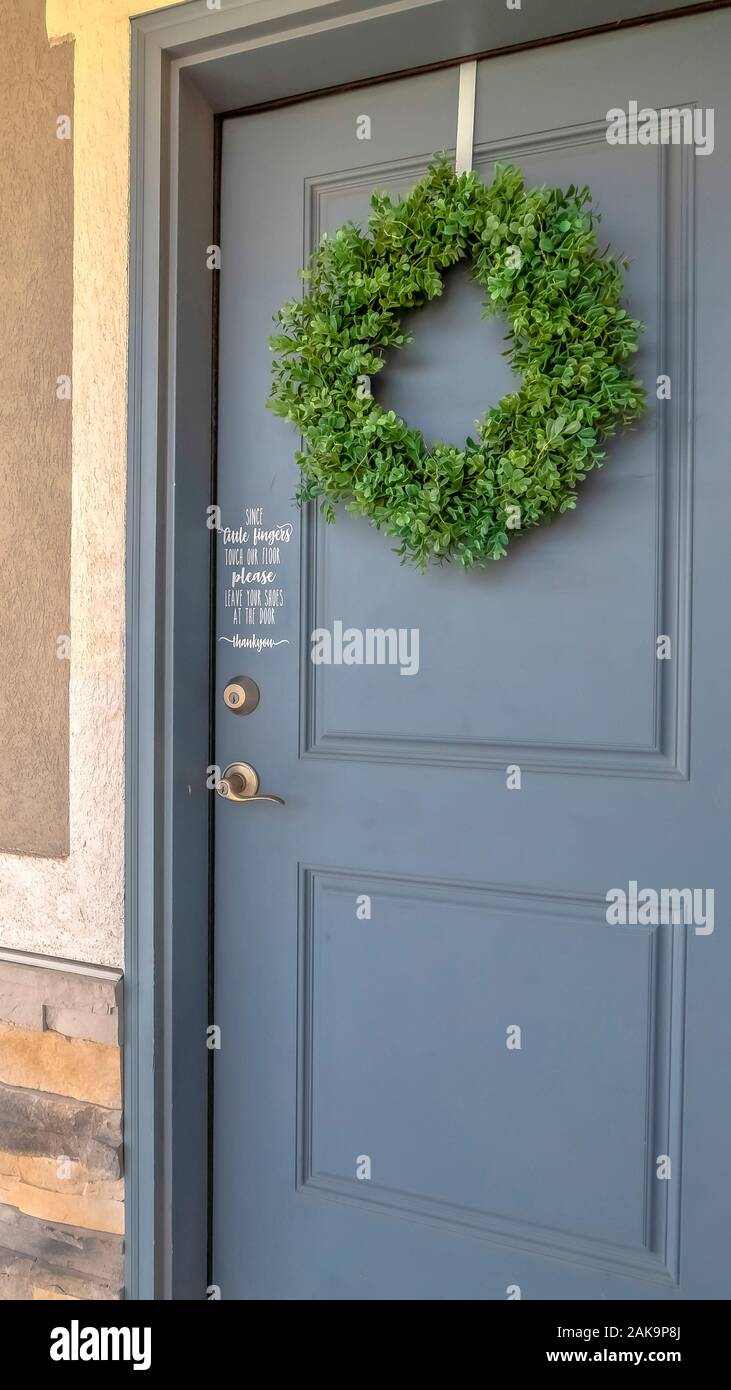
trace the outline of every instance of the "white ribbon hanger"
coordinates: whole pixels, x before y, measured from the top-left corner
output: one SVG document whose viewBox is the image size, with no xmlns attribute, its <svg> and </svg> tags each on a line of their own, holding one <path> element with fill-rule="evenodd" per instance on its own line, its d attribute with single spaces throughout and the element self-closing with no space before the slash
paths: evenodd
<svg viewBox="0 0 731 1390">
<path fill-rule="evenodd" d="M 457 175 L 471 171 L 473 166 L 474 131 L 477 61 L 469 61 L 460 64 L 458 102 L 456 146 L 455 171 Z"/>
</svg>

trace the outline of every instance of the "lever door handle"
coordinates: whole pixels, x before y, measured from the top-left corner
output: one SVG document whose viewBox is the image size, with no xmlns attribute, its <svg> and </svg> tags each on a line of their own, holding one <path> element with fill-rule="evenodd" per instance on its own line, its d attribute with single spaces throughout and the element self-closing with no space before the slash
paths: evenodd
<svg viewBox="0 0 731 1390">
<path fill-rule="evenodd" d="M 259 794 L 259 776 L 254 766 L 241 762 L 236 762 L 229 765 L 224 769 L 221 780 L 216 784 L 216 791 L 222 798 L 237 802 L 270 802 L 285 805 L 283 798 L 273 795 Z"/>
</svg>

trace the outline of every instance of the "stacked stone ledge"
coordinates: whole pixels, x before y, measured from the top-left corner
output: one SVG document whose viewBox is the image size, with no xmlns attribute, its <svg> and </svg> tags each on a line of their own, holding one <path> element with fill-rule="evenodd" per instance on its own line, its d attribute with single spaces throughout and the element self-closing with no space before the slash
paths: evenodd
<svg viewBox="0 0 731 1390">
<path fill-rule="evenodd" d="M 0 951 L 0 1299 L 117 1299 L 122 1297 L 123 1275 L 124 1188 L 122 1166 L 121 1019 L 122 986 L 119 972 Z"/>
</svg>

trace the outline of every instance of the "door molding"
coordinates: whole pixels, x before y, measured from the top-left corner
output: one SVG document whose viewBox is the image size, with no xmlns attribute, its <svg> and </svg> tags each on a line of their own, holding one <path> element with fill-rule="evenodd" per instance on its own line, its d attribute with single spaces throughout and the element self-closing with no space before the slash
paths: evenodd
<svg viewBox="0 0 731 1390">
<path fill-rule="evenodd" d="M 217 139 L 222 115 L 265 109 L 320 94 L 450 65 L 468 57 L 487 57 L 637 24 L 726 8 L 730 0 L 687 5 L 675 0 L 590 0 L 581 11 L 594 22 L 577 30 L 572 24 L 572 0 L 556 0 L 539 15 L 508 10 L 503 0 L 224 0 L 221 10 L 195 1 L 132 20 L 131 173 L 127 547 L 125 1144 L 127 1185 L 127 1298 L 205 1299 L 209 1237 L 210 1059 L 205 1040 L 210 1014 L 212 887 L 209 873 L 213 810 L 205 774 L 212 757 L 212 534 L 206 527 L 206 506 L 215 499 L 215 273 L 206 269 L 206 246 L 216 242 Z"/>
</svg>

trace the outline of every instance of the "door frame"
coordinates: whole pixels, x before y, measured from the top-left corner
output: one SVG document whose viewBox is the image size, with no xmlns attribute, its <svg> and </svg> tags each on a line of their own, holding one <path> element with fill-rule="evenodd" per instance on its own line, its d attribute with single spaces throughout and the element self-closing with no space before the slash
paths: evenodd
<svg viewBox="0 0 731 1390">
<path fill-rule="evenodd" d="M 573 0 L 554 0 L 548 16 L 507 10 L 505 0 L 224 0 L 218 10 L 207 0 L 194 1 L 131 20 L 131 176 L 127 532 L 125 1046 L 126 1295 L 133 1299 L 205 1299 L 210 1277 L 212 1054 L 205 1045 L 212 1014 L 212 799 L 204 773 L 213 760 L 214 588 L 215 531 L 207 530 L 205 509 L 215 499 L 216 273 L 206 268 L 206 248 L 217 242 L 218 152 L 223 117 L 270 108 L 322 94 L 606 31 L 729 7 L 731 0 L 589 0 L 582 11 L 594 21 L 577 30 Z"/>
</svg>

